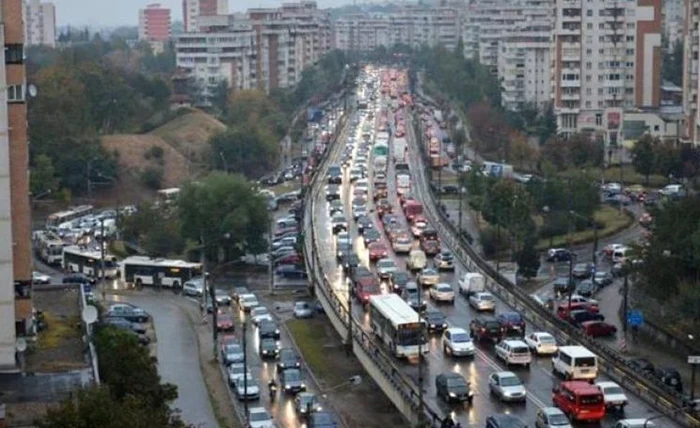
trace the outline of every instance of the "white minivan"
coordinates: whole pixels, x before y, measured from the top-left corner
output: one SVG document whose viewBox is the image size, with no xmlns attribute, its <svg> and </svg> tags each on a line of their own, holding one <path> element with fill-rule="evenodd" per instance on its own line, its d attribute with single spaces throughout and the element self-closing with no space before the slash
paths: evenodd
<svg viewBox="0 0 700 428">
<path fill-rule="evenodd" d="M 595 379 L 598 374 L 597 356 L 586 348 L 582 346 L 560 346 L 552 359 L 552 369 L 555 374 L 558 374 L 569 380 L 588 380 Z"/>
</svg>

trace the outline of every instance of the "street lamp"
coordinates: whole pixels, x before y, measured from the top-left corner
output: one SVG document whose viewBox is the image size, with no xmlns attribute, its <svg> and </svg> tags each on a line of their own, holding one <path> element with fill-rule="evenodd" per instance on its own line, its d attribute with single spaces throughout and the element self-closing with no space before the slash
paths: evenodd
<svg viewBox="0 0 700 428">
<path fill-rule="evenodd" d="M 546 204 L 542 209 L 543 213 L 547 214 L 546 215 L 548 225 L 549 243 L 549 247 L 552 248 L 553 246 L 553 237 L 551 221 L 551 216 L 550 207 Z"/>
</svg>

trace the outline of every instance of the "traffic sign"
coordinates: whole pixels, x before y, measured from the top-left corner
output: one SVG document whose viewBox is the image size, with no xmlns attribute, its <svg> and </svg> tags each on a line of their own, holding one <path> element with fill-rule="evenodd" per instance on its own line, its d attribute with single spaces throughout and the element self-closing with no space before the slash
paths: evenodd
<svg viewBox="0 0 700 428">
<path fill-rule="evenodd" d="M 688 364 L 695 365 L 696 365 L 700 364 L 700 356 L 688 356 Z"/>
<path fill-rule="evenodd" d="M 627 321 L 630 326 L 637 327 L 641 326 L 644 322 L 644 318 L 642 313 L 641 310 L 629 310 L 627 316 Z"/>
</svg>

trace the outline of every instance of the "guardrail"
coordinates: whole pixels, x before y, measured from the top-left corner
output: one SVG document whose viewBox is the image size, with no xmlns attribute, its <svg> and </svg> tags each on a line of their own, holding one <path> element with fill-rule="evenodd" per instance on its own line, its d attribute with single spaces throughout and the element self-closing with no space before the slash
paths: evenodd
<svg viewBox="0 0 700 428">
<path fill-rule="evenodd" d="M 561 343 L 582 345 L 591 350 L 599 356 L 599 364 L 608 376 L 623 386 L 633 391 L 644 400 L 653 405 L 668 417 L 679 423 L 692 427 L 700 427 L 700 414 L 686 410 L 687 404 L 683 396 L 668 386 L 643 375 L 634 370 L 624 358 L 616 351 L 583 334 L 572 325 L 559 318 L 506 278 L 476 252 L 442 210 L 437 208 L 439 203 L 429 183 L 431 178 L 430 168 L 422 167 L 416 175 L 423 177 L 413 182 L 419 194 L 423 195 L 424 209 L 428 218 L 441 237 L 470 271 L 480 273 L 485 276 L 487 288 L 510 306 L 517 310 L 534 324 L 548 329 L 557 339 Z M 421 153 L 417 159 L 421 166 L 428 165 L 424 157 L 424 151 L 417 147 L 416 138 L 409 138 L 414 150 L 408 152 L 415 157 L 417 152 Z M 414 137 L 421 134 L 414 130 Z"/>
<path fill-rule="evenodd" d="M 320 178 L 324 177 L 328 162 L 338 137 L 337 131 L 325 152 L 323 159 L 311 177 L 310 184 L 312 190 L 307 196 L 304 224 L 309 226 L 312 234 L 305 236 L 304 256 L 306 267 L 313 281 L 316 294 L 335 328 L 342 337 L 347 337 L 348 320 L 352 320 L 353 351 L 368 372 L 375 380 L 380 375 L 394 389 L 395 395 L 385 391 L 387 395 L 407 419 L 414 423 L 420 420 L 419 414 L 421 407 L 425 410 L 424 420 L 434 426 L 439 424 L 441 417 L 440 413 L 432 409 L 425 403 L 421 406 L 419 399 L 418 385 L 409 377 L 405 375 L 395 363 L 393 359 L 355 319 L 348 315 L 348 311 L 352 311 L 352 306 L 347 306 L 342 298 L 336 293 L 322 267 L 321 253 L 325 250 L 317 243 L 315 230 L 317 226 L 314 217 L 315 202 L 322 189 Z M 344 129 L 347 125 L 345 117 L 339 128 Z M 400 397 L 401 402 L 397 402 L 396 397 Z"/>
<path fill-rule="evenodd" d="M 99 365 L 97 352 L 92 340 L 93 325 L 83 320 L 86 334 L 85 337 L 88 347 L 88 353 L 93 373 L 94 381 L 96 385 L 100 385 Z M 77 285 L 80 295 L 80 303 L 81 313 L 88 305 L 87 297 L 85 291 L 85 287 L 81 284 Z"/>
</svg>

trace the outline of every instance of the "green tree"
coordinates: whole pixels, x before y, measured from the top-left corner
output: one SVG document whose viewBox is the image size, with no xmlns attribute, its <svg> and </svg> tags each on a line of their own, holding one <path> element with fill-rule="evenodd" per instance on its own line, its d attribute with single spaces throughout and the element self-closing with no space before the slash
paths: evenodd
<svg viewBox="0 0 700 428">
<path fill-rule="evenodd" d="M 32 195 L 37 195 L 44 192 L 57 190 L 58 181 L 55 176 L 55 170 L 51 158 L 44 154 L 40 154 L 35 158 L 32 167 L 31 165 L 30 188 Z"/>
<path fill-rule="evenodd" d="M 230 128 L 224 132 L 215 135 L 210 139 L 212 158 L 212 164 L 215 168 L 232 172 L 241 173 L 250 178 L 257 178 L 275 169 L 278 163 L 280 154 L 280 147 L 276 139 L 264 130 L 248 125 L 241 125 L 234 128 Z"/>
<path fill-rule="evenodd" d="M 120 218 L 120 227 L 124 240 L 136 243 L 146 251 L 150 257 L 166 257 L 182 254 L 186 244 L 180 233 L 180 224 L 177 217 L 169 210 L 146 204 L 140 206 L 137 212 L 129 216 Z"/>
<path fill-rule="evenodd" d="M 517 257 L 518 269 L 518 274 L 529 280 L 530 279 L 536 277 L 540 267 L 540 258 L 535 248 L 536 240 L 536 236 L 531 234 L 525 238 L 523 246 Z"/>
<path fill-rule="evenodd" d="M 220 259 L 220 253 L 223 249 L 225 260 L 232 260 L 248 252 L 258 251 L 265 246 L 262 231 L 268 230 L 269 218 L 263 198 L 252 189 L 250 183 L 239 175 L 214 172 L 202 180 L 185 184 L 178 199 L 178 212 L 182 235 L 186 238 L 199 242 L 203 239 L 207 246 L 208 259 L 214 262 Z"/>
<path fill-rule="evenodd" d="M 656 163 L 656 155 L 654 146 L 659 142 L 649 135 L 645 135 L 637 141 L 632 150 L 632 164 L 636 172 L 645 176 L 645 183 L 649 185 L 649 177 L 655 169 Z"/>
</svg>

